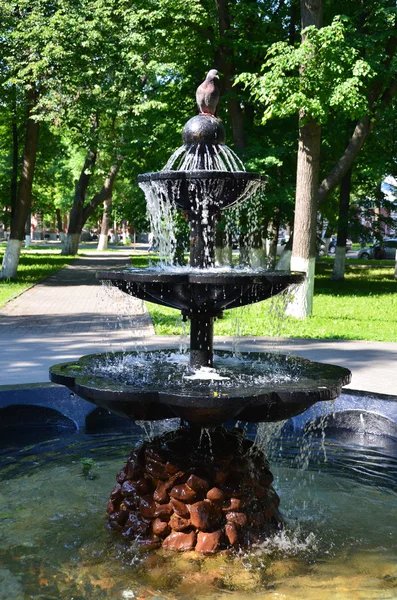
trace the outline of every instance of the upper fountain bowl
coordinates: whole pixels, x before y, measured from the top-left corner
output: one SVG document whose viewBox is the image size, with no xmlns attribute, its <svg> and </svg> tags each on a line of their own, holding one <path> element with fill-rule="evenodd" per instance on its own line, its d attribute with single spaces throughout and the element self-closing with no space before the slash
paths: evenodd
<svg viewBox="0 0 397 600">
<path fill-rule="evenodd" d="M 262 176 L 256 173 L 241 171 L 237 172 L 196 170 L 194 171 L 160 171 L 138 175 L 138 182 L 144 190 L 146 185 L 156 186 L 156 192 L 166 199 L 173 199 L 177 207 L 186 212 L 198 212 L 205 207 L 212 214 L 245 200 L 264 182 Z"/>
</svg>

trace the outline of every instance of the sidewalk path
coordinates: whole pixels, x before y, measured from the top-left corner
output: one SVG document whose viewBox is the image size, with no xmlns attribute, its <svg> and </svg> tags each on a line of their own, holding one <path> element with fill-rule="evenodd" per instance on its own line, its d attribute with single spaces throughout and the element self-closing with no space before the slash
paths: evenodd
<svg viewBox="0 0 397 600">
<path fill-rule="evenodd" d="M 143 340 L 155 333 L 144 303 L 113 288 L 105 288 L 95 278 L 96 271 L 101 269 L 124 268 L 131 265 L 130 252 L 119 251 L 113 254 L 99 253 L 83 256 L 11 301 L 0 310 L 0 385 L 7 385 L 48 381 L 48 369 L 53 364 L 78 358 L 82 355 L 109 350 L 121 350 L 135 340 Z"/>
<path fill-rule="evenodd" d="M 21 295 L 0 310 L 0 386 L 48 381 L 48 369 L 52 364 L 75 359 L 83 355 L 110 350 L 123 350 L 178 347 L 181 338 L 168 336 L 155 336 L 153 326 L 143 303 L 113 288 L 104 288 L 95 278 L 95 271 L 103 269 L 122 268 L 130 265 L 130 251 L 121 250 L 114 253 L 99 253 L 84 256 Z M 219 349 L 236 348 L 241 351 L 273 351 L 302 356 L 311 360 L 336 364 L 350 368 L 354 376 L 348 388 L 397 396 L 397 343 L 389 343 L 341 340 L 275 339 L 246 337 L 237 339 L 227 338 L 216 338 L 215 347 Z"/>
</svg>

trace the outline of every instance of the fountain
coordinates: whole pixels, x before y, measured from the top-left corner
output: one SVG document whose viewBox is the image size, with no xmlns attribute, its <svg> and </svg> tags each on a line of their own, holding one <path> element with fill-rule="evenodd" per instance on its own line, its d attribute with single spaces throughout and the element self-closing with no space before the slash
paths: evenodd
<svg viewBox="0 0 397 600">
<path fill-rule="evenodd" d="M 107 507 L 109 528 L 145 548 L 193 550 L 205 555 L 227 548 L 242 549 L 268 538 L 282 527 L 278 496 L 272 485 L 273 478 L 266 458 L 238 428 L 228 430 L 222 425 L 231 419 L 254 423 L 280 421 L 302 413 L 319 401 L 335 399 L 350 380 L 350 370 L 276 354 L 214 352 L 213 343 L 213 326 L 224 310 L 265 300 L 302 281 L 302 273 L 272 272 L 261 269 L 216 268 L 214 256 L 215 224 L 222 211 L 249 198 L 264 183 L 261 175 L 247 172 L 226 145 L 223 125 L 201 101 L 201 114 L 188 121 L 182 133 L 183 145 L 171 158 L 163 171 L 138 176 L 138 180 L 150 204 L 168 206 L 166 213 L 171 215 L 174 205 L 184 213 L 190 226 L 190 267 L 165 267 L 98 272 L 99 279 L 141 299 L 180 309 L 184 319 L 190 322 L 190 355 L 172 351 L 111 353 L 82 357 L 79 361 L 54 365 L 50 371 L 51 382 L 64 384 L 81 397 L 113 413 L 133 419 L 152 421 L 178 417 L 182 422 L 179 430 L 166 433 L 134 448 L 119 473 Z"/>
</svg>

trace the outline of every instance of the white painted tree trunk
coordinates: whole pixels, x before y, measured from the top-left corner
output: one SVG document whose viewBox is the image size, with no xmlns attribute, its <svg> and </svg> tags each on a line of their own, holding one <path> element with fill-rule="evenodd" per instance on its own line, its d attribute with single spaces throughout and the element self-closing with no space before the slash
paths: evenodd
<svg viewBox="0 0 397 600">
<path fill-rule="evenodd" d="M 335 258 L 332 276 L 331 277 L 332 280 L 343 280 L 345 272 L 346 252 L 345 247 L 336 246 L 335 254 Z"/>
<path fill-rule="evenodd" d="M 215 266 L 232 266 L 232 246 L 215 246 Z"/>
<path fill-rule="evenodd" d="M 97 248 L 98 251 L 103 251 L 107 250 L 108 246 L 108 236 L 107 234 L 103 234 L 101 233 L 99 237 Z"/>
<path fill-rule="evenodd" d="M 62 254 L 65 255 L 73 255 L 77 254 L 80 237 L 80 233 L 67 233 L 65 237 L 63 251 L 62 249 Z"/>
<path fill-rule="evenodd" d="M 263 248 L 250 248 L 248 251 L 249 263 L 252 268 L 266 268 L 267 264 L 267 259 L 266 254 Z"/>
<path fill-rule="evenodd" d="M 17 275 L 17 272 L 22 244 L 22 240 L 10 239 L 7 244 L 3 258 L 2 267 L 1 272 L 0 279 L 15 279 Z"/>
<path fill-rule="evenodd" d="M 29 248 L 31 244 L 31 236 L 29 235 L 25 235 L 25 248 Z"/>
<path fill-rule="evenodd" d="M 311 314 L 313 306 L 313 297 L 315 273 L 315 257 L 309 258 L 303 258 L 291 256 L 291 271 L 306 272 L 306 277 L 303 283 L 296 286 L 292 300 L 289 303 L 286 309 L 286 314 L 302 320 Z"/>
</svg>

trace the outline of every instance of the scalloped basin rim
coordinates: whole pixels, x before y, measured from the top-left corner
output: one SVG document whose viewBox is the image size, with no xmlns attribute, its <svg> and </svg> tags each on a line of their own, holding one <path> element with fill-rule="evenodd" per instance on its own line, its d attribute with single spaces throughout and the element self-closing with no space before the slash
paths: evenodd
<svg viewBox="0 0 397 600">
<path fill-rule="evenodd" d="M 254 361 L 261 359 L 277 360 L 281 363 L 289 362 L 311 371 L 311 378 L 303 377 L 301 381 L 263 384 L 249 388 L 241 384 L 215 392 L 211 390 L 167 389 L 163 381 L 146 389 L 139 385 L 124 385 L 105 376 L 99 377 L 89 373 L 90 366 L 94 361 L 106 360 L 128 355 L 154 355 L 166 352 L 176 355 L 176 351 L 159 351 L 150 352 L 108 353 L 87 355 L 76 361 L 54 365 L 50 370 L 50 378 L 52 382 L 65 385 L 85 399 L 123 416 L 147 420 L 153 420 L 177 416 L 190 422 L 202 425 L 215 425 L 237 417 L 251 422 L 275 421 L 299 414 L 316 402 L 332 400 L 340 394 L 342 386 L 350 383 L 351 375 L 349 370 L 342 367 L 309 361 L 298 357 L 268 353 L 242 353 L 242 358 Z M 233 353 L 226 351 L 217 351 L 221 357 L 232 357 Z"/>
<path fill-rule="evenodd" d="M 151 172 L 138 175 L 137 179 L 139 183 L 142 182 L 152 181 L 173 180 L 207 180 L 224 179 L 235 180 L 242 179 L 246 181 L 266 181 L 266 177 L 254 172 L 240 171 L 213 171 L 203 170 L 181 171 L 168 170 L 168 171 Z"/>
<path fill-rule="evenodd" d="M 213 273 L 203 269 L 201 274 L 199 269 L 193 270 L 188 270 L 184 273 L 178 270 L 173 271 L 165 271 L 160 268 L 146 267 L 148 268 L 131 268 L 116 270 L 97 271 L 96 277 L 101 280 L 113 280 L 138 281 L 150 283 L 160 282 L 189 283 L 205 284 L 212 283 L 223 285 L 238 283 L 239 280 L 246 281 L 258 282 L 262 280 L 271 283 L 279 283 L 283 282 L 289 284 L 300 283 L 304 280 L 306 276 L 304 272 L 271 271 L 261 270 L 229 272 L 225 271 L 217 273 L 214 269 Z"/>
</svg>

